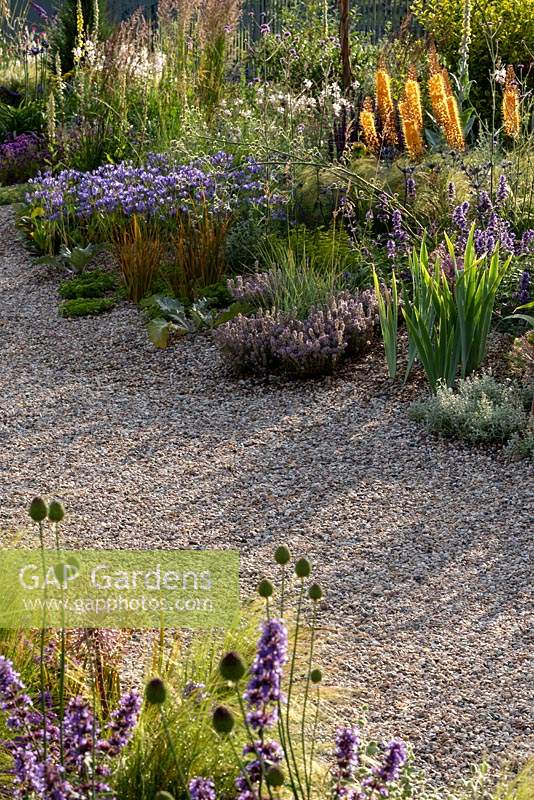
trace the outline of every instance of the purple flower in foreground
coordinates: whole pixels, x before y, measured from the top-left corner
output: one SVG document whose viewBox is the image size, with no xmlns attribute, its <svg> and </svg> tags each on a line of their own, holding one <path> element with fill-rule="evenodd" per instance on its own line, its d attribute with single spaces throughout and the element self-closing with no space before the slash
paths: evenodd
<svg viewBox="0 0 534 800">
<path fill-rule="evenodd" d="M 531 280 L 529 271 L 524 270 L 522 274 L 520 279 L 518 292 L 517 297 L 519 305 L 523 305 L 528 303 L 530 295 L 529 289 Z"/>
<path fill-rule="evenodd" d="M 407 748 L 405 743 L 399 739 L 395 739 L 386 744 L 384 750 L 385 750 L 384 759 L 381 765 L 373 768 L 371 776 L 365 779 L 362 783 L 369 795 L 376 794 L 383 797 L 387 797 L 389 793 L 387 785 L 395 781 L 400 777 L 400 773 L 407 760 Z"/>
<path fill-rule="evenodd" d="M 235 782 L 235 786 L 238 791 L 237 800 L 258 800 L 257 788 L 265 773 L 269 767 L 279 765 L 283 758 L 283 751 L 281 747 L 277 742 L 269 740 L 263 742 L 258 740 L 257 742 L 247 744 L 243 749 L 243 756 L 246 757 L 253 755 L 256 757 L 252 760 L 247 762 L 245 768 L 237 778 Z"/>
<path fill-rule="evenodd" d="M 283 622 L 277 619 L 272 619 L 262 624 L 262 633 L 258 643 L 256 656 L 250 670 L 251 676 L 244 697 L 250 709 L 247 715 L 247 721 L 253 730 L 258 730 L 268 727 L 278 719 L 277 703 L 282 699 L 281 686 L 283 667 L 287 660 L 287 632 Z"/>
<path fill-rule="evenodd" d="M 122 696 L 118 708 L 112 713 L 109 727 L 110 731 L 110 735 L 107 742 L 103 742 L 101 748 L 106 751 L 108 755 L 116 756 L 129 741 L 133 730 L 137 722 L 141 706 L 141 698 L 138 692 L 132 691 Z"/>
<path fill-rule="evenodd" d="M 335 741 L 335 755 L 337 767 L 337 775 L 340 780 L 347 780 L 351 779 L 358 764 L 359 758 L 360 732 L 357 727 L 345 727 L 338 730 Z"/>
<path fill-rule="evenodd" d="M 200 777 L 196 777 L 191 780 L 188 787 L 191 800 L 216 800 L 215 786 L 213 780 Z"/>
</svg>

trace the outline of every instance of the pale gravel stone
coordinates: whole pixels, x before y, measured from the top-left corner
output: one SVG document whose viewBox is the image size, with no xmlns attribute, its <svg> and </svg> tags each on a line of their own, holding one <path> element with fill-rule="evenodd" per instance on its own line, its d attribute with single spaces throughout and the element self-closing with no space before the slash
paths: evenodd
<svg viewBox="0 0 534 800">
<path fill-rule="evenodd" d="M 27 527 L 25 509 L 33 494 L 60 495 L 70 513 L 64 531 L 70 545 L 117 547 L 238 547 L 242 553 L 243 596 L 270 567 L 272 547 L 285 540 L 295 554 L 308 555 L 327 594 L 322 613 L 325 682 L 343 688 L 340 715 L 348 719 L 366 703 L 371 735 L 400 735 L 414 742 L 417 758 L 438 780 L 465 774 L 470 763 L 484 757 L 521 759 L 533 751 L 534 661 L 532 585 L 534 497 L 532 468 L 526 463 L 507 465 L 496 454 L 430 438 L 406 418 L 406 407 L 416 388 L 389 391 L 381 361 L 374 356 L 335 379 L 303 383 L 239 381 L 228 376 L 209 337 L 190 338 L 163 352 L 150 345 L 138 310 L 125 303 L 106 316 L 72 321 L 58 317 L 56 280 L 33 263 L 14 233 L 11 209 L 0 210 L 0 339 L 2 391 L 0 401 L 0 524 L 4 538 Z"/>
</svg>

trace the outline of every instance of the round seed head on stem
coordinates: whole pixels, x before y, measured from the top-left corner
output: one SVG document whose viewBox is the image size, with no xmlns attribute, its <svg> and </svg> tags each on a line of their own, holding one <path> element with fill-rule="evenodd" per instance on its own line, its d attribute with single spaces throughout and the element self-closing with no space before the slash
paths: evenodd
<svg viewBox="0 0 534 800">
<path fill-rule="evenodd" d="M 282 566 L 286 565 L 290 560 L 291 557 L 289 549 L 285 545 L 281 545 L 275 550 L 274 557 L 276 563 Z"/>
<path fill-rule="evenodd" d="M 322 680 L 322 673 L 320 669 L 316 668 L 317 669 L 313 669 L 310 673 L 310 679 L 313 684 L 317 684 L 321 682 Z"/>
<path fill-rule="evenodd" d="M 235 722 L 232 712 L 226 706 L 220 705 L 215 708 L 212 719 L 213 728 L 219 733 L 224 734 L 229 734 L 233 730 Z"/>
<path fill-rule="evenodd" d="M 64 518 L 65 514 L 64 506 L 60 501 L 56 500 L 52 500 L 49 505 L 48 512 L 48 519 L 52 522 L 57 523 L 61 522 Z"/>
<path fill-rule="evenodd" d="M 147 702 L 152 705 L 161 705 L 165 702 L 167 695 L 167 691 L 164 682 L 159 678 L 153 678 L 147 683 L 145 691 L 145 698 Z"/>
<path fill-rule="evenodd" d="M 319 600 L 323 597 L 323 592 L 319 584 L 315 583 L 310 586 L 308 593 L 309 598 L 315 602 Z"/>
<path fill-rule="evenodd" d="M 219 671 L 223 679 L 234 682 L 238 682 L 244 675 L 246 671 L 245 665 L 239 654 L 234 651 L 229 651 L 221 660 L 219 666 Z"/>
<path fill-rule="evenodd" d="M 305 578 L 309 576 L 311 572 L 311 566 L 309 561 L 305 558 L 301 558 L 296 562 L 295 567 L 295 572 L 298 578 Z"/>
<path fill-rule="evenodd" d="M 33 521 L 38 523 L 43 521 L 46 519 L 48 510 L 45 502 L 42 497 L 35 497 L 32 501 L 29 508 L 29 516 Z"/>
<path fill-rule="evenodd" d="M 261 597 L 265 599 L 269 598 L 273 595 L 274 589 L 273 585 L 268 579 L 264 579 L 259 583 L 258 588 L 258 592 Z"/>
</svg>

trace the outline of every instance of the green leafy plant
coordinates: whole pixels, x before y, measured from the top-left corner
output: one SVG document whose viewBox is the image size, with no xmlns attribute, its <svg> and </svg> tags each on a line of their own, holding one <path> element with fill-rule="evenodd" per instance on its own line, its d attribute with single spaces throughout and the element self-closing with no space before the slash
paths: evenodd
<svg viewBox="0 0 534 800">
<path fill-rule="evenodd" d="M 389 378 L 394 379 L 396 375 L 397 363 L 398 308 L 399 304 L 397 283 L 395 272 L 392 272 L 391 285 L 391 291 L 386 287 L 382 288 L 375 270 L 373 268 L 373 279 L 378 307 L 381 329 L 384 345 Z"/>
<path fill-rule="evenodd" d="M 70 248 L 65 245 L 62 246 L 59 254 L 61 259 L 69 265 L 75 272 L 79 273 L 83 272 L 99 250 L 97 246 L 93 244 L 89 244 L 85 247 L 77 246 Z"/>
<path fill-rule="evenodd" d="M 155 295 L 150 298 L 151 305 L 156 307 L 161 314 L 150 319 L 147 325 L 147 331 L 150 339 L 155 346 L 162 349 L 167 347 L 172 336 L 180 337 L 198 331 L 212 329 L 230 320 L 244 309 L 240 303 L 233 304 L 227 309 L 221 311 L 211 307 L 208 298 L 202 298 L 196 301 L 186 308 L 183 304 L 171 297 L 160 295 Z"/>
<path fill-rule="evenodd" d="M 62 282 L 58 287 L 58 291 L 61 297 L 65 299 L 86 298 L 94 298 L 101 297 L 107 292 L 116 288 L 116 277 L 111 273 L 98 270 L 88 272 L 79 277 Z"/>
<path fill-rule="evenodd" d="M 447 386 L 452 386 L 459 370 L 463 378 L 481 366 L 484 359 L 496 294 L 511 262 L 511 256 L 502 262 L 497 248 L 492 255 L 477 257 L 474 252 L 474 225 L 470 232 L 462 259 L 456 260 L 453 242 L 446 236 L 447 245 L 454 268 L 452 282 L 442 269 L 440 259 L 431 265 L 424 237 L 419 251 L 413 250 L 409 259 L 412 282 L 412 297 L 405 296 L 402 312 L 408 329 L 410 341 L 409 370 L 416 355 L 424 369 L 432 391 L 436 391 L 439 382 L 444 381 Z"/>
<path fill-rule="evenodd" d="M 59 309 L 61 316 L 69 318 L 97 315 L 110 310 L 116 305 L 117 301 L 113 296 L 108 298 L 78 298 L 66 300 L 60 304 Z"/>
</svg>

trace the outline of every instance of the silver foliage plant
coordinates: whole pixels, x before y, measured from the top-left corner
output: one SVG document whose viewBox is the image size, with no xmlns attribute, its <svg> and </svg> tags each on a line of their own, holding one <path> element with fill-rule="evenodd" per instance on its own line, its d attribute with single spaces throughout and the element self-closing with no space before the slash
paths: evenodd
<svg viewBox="0 0 534 800">
<path fill-rule="evenodd" d="M 271 371 L 281 371 L 300 376 L 305 376 L 332 373 L 343 357 L 359 354 L 367 350 L 376 336 L 378 320 L 378 307 L 374 291 L 368 290 L 355 294 L 344 291 L 333 295 L 325 306 L 311 308 L 306 319 L 300 320 L 287 313 L 260 310 L 255 316 L 240 315 L 214 332 L 215 338 L 229 364 L 241 372 L 264 373 Z"/>
</svg>

